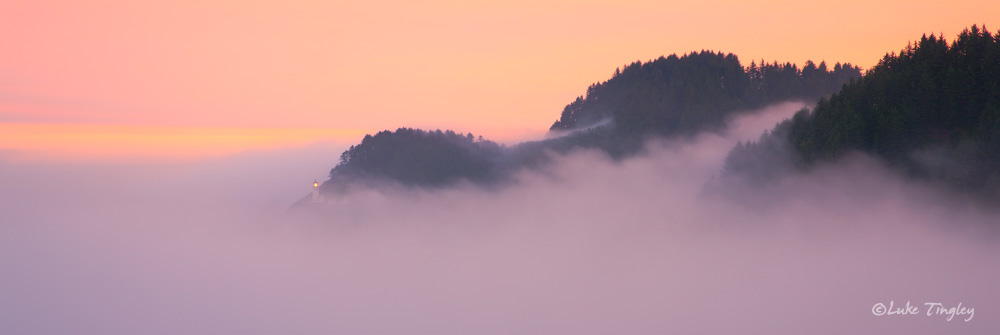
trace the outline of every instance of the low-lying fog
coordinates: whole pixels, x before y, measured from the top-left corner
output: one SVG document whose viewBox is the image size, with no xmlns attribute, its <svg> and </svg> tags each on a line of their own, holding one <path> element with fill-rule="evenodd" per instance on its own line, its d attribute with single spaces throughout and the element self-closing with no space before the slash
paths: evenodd
<svg viewBox="0 0 1000 335">
<path fill-rule="evenodd" d="M 321 145 L 293 150 L 254 153 L 191 164 L 73 164 L 0 162 L 0 334 L 994 334 L 1000 327 L 999 216 L 965 205 L 961 199 L 893 176 L 874 160 L 857 156 L 761 189 L 742 192 L 755 199 L 745 201 L 702 193 L 704 183 L 717 175 L 724 156 L 738 139 L 752 139 L 802 106 L 790 102 L 735 121 L 726 135 L 707 134 L 690 141 L 652 143 L 644 155 L 615 164 L 598 152 L 580 151 L 556 159 L 556 164 L 542 171 L 521 173 L 517 184 L 493 192 L 466 185 L 445 190 L 355 194 L 322 220 L 283 213 L 287 205 L 307 194 L 314 178 L 321 181 L 344 149 Z M 874 316 L 878 303 L 897 308 L 909 301 L 919 314 Z M 924 303 L 974 308 L 974 314 L 939 315 Z"/>
</svg>

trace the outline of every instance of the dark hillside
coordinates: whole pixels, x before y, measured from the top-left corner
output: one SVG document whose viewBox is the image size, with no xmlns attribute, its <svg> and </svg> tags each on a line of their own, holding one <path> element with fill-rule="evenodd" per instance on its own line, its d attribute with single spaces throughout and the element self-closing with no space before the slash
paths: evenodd
<svg viewBox="0 0 1000 335">
<path fill-rule="evenodd" d="M 771 135 L 762 136 L 760 142 L 740 145 L 731 152 L 724 169 L 727 174 L 759 174 L 770 166 L 768 156 L 779 156 L 773 148 L 787 148 L 792 155 L 785 157 L 801 168 L 806 168 L 818 162 L 834 160 L 851 151 L 859 151 L 879 157 L 914 177 L 946 183 L 960 189 L 973 190 L 1000 187 L 1000 35 L 973 26 L 963 32 L 950 44 L 944 39 L 933 35 L 923 37 L 897 54 L 888 54 L 862 78 L 852 82 L 829 99 L 822 99 L 812 111 L 802 111 L 792 119 L 778 126 Z"/>
<path fill-rule="evenodd" d="M 437 187 L 464 180 L 479 184 L 488 184 L 503 180 L 514 170 L 545 164 L 551 152 L 561 153 L 577 148 L 601 149 L 617 159 L 637 153 L 647 138 L 654 136 L 667 137 L 684 136 L 719 128 L 729 114 L 787 100 L 813 100 L 831 93 L 852 78 L 860 76 L 860 69 L 848 64 L 829 67 L 808 62 L 802 70 L 791 63 L 742 66 L 736 55 L 702 51 L 681 56 L 673 55 L 644 63 L 636 62 L 618 71 L 608 81 L 591 85 L 585 94 L 566 106 L 560 118 L 550 129 L 554 132 L 570 132 L 570 134 L 547 140 L 529 142 L 506 148 L 490 141 L 448 131 L 425 131 L 406 128 L 366 136 L 362 142 L 343 153 L 340 162 L 330 173 L 331 179 L 324 184 L 324 190 L 333 190 L 351 184 L 376 184 L 386 182 L 410 186 Z"/>
</svg>

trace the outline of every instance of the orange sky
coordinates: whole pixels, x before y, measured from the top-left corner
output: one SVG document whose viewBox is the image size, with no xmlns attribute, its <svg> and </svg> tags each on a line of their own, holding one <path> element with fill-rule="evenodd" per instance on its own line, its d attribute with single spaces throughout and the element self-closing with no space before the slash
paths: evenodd
<svg viewBox="0 0 1000 335">
<path fill-rule="evenodd" d="M 985 23 L 990 30 L 1000 29 L 1000 1 L 841 1 L 824 3 L 805 1 L 435 1 L 413 2 L 347 1 L 56 1 L 0 1 L 0 142 L 0 150 L 54 153 L 132 155 L 137 152 L 200 156 L 326 140 L 355 143 L 363 133 L 404 126 L 453 129 L 508 141 L 542 133 L 571 99 L 583 93 L 588 84 L 607 79 L 617 66 L 636 60 L 647 60 L 666 54 L 710 49 L 736 53 L 745 63 L 754 58 L 802 63 L 806 60 L 848 61 L 869 68 L 886 52 L 898 50 L 923 33 L 940 32 L 950 39 L 967 25 Z"/>
</svg>

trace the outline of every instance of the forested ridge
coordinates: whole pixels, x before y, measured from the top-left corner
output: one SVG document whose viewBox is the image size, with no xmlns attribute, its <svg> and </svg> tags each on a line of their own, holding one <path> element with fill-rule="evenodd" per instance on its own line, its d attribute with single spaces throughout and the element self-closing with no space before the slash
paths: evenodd
<svg viewBox="0 0 1000 335">
<path fill-rule="evenodd" d="M 352 146 L 341 155 L 339 163 L 330 173 L 331 180 L 348 180 L 366 182 L 376 182 L 382 178 L 389 178 L 393 181 L 407 185 L 437 186 L 451 183 L 462 179 L 485 182 L 500 178 L 501 160 L 506 149 L 501 145 L 469 133 L 464 135 L 450 131 L 427 131 L 409 128 L 400 128 L 393 132 L 384 131 L 371 135 L 366 135 L 360 144 Z"/>
<path fill-rule="evenodd" d="M 773 177 L 791 168 L 804 170 L 817 163 L 836 159 L 851 151 L 858 151 L 878 157 L 909 175 L 917 178 L 941 182 L 963 190 L 1000 189 L 1000 30 L 996 34 L 974 25 L 964 31 L 950 44 L 941 36 L 924 36 L 899 52 L 888 54 L 862 77 L 844 86 L 842 90 L 828 99 L 820 99 L 815 108 L 798 112 L 794 117 L 776 126 L 773 131 L 763 134 L 758 141 L 738 144 L 730 153 L 723 169 L 725 174 L 753 177 Z"/>
<path fill-rule="evenodd" d="M 568 104 L 550 130 L 566 135 L 507 147 L 485 139 L 450 131 L 426 131 L 406 128 L 369 135 L 342 154 L 339 164 L 331 170 L 330 179 L 324 183 L 324 190 L 340 189 L 351 183 L 371 184 L 387 181 L 409 186 L 441 186 L 464 180 L 484 185 L 503 180 L 515 169 L 545 164 L 551 152 L 564 152 L 576 148 L 592 148 L 602 150 L 615 158 L 626 157 L 637 152 L 650 136 L 666 137 L 692 135 L 700 131 L 720 128 L 726 117 L 733 113 L 787 100 L 814 100 L 832 93 L 849 80 L 860 76 L 862 71 L 856 66 L 838 63 L 830 68 L 824 61 L 817 65 L 810 61 L 802 68 L 790 63 L 759 64 L 755 61 L 744 67 L 735 55 L 702 50 L 681 56 L 672 55 L 645 62 L 635 62 L 617 70 L 609 80 L 591 85 L 583 96 Z"/>
<path fill-rule="evenodd" d="M 860 68 L 847 64 L 836 64 L 830 69 L 824 61 L 817 65 L 809 60 L 801 70 L 795 64 L 774 62 L 770 64 L 753 62 L 747 67 L 742 66 L 736 55 L 705 51 L 680 56 L 672 55 L 644 63 L 636 62 L 617 70 L 611 79 L 588 86 L 587 93 L 566 106 L 559 119 L 551 126 L 550 130 L 569 130 L 591 125 L 606 119 L 612 119 L 617 133 L 632 135 L 654 133 L 671 135 L 677 133 L 688 134 L 699 131 L 708 126 L 719 126 L 729 112 L 759 107 L 774 102 L 790 100 L 814 100 L 832 93 L 849 80 L 861 76 Z"/>
</svg>

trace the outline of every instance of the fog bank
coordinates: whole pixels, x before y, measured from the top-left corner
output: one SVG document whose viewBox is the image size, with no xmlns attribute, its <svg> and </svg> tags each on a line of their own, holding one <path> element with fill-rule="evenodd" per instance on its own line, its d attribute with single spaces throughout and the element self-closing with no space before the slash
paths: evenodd
<svg viewBox="0 0 1000 335">
<path fill-rule="evenodd" d="M 982 211 L 947 193 L 900 179 L 873 159 L 855 156 L 758 190 L 742 190 L 753 202 L 703 193 L 704 184 L 718 174 L 724 156 L 736 141 L 751 139 L 803 106 L 789 102 L 734 120 L 725 134 L 704 134 L 690 141 L 657 141 L 638 157 L 615 163 L 599 152 L 583 150 L 559 157 L 545 170 L 520 172 L 515 185 L 491 191 L 467 185 L 447 189 L 354 194 L 320 218 L 284 214 L 284 208 L 307 192 L 313 179 L 323 178 L 342 149 L 325 146 L 248 154 L 198 163 L 171 165 L 110 165 L 0 164 L 0 334 L 611 334 L 991 334 L 1000 328 L 1000 268 L 996 213 Z M 925 301 L 976 308 L 973 316 L 926 316 Z M 872 307 L 892 301 L 896 307 L 910 301 L 922 314 L 875 316 Z"/>
</svg>

